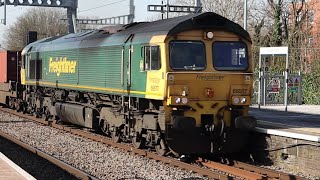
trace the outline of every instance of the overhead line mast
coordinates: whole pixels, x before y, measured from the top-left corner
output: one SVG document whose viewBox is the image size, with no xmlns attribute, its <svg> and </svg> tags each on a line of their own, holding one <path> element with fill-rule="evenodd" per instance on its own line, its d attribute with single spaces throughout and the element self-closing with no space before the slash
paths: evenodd
<svg viewBox="0 0 320 180">
<path fill-rule="evenodd" d="M 4 17 L 5 18 L 0 21 L 5 25 L 6 25 L 6 5 L 23 6 L 49 7 L 59 7 L 66 8 L 67 10 L 67 19 L 62 19 L 68 21 L 68 27 L 69 33 L 76 33 L 76 24 L 83 24 L 104 25 L 115 25 L 128 24 L 133 23 L 135 15 L 134 16 L 135 12 L 134 0 L 129 0 L 130 4 L 129 6 L 130 10 L 129 11 L 129 15 L 120 16 L 108 18 L 96 19 L 77 19 L 78 0 L 51 0 L 49 4 L 48 1 L 43 1 L 39 3 L 39 1 L 34 1 L 31 3 L 27 0 L 23 0 L 21 3 L 21 0 L 10 0 L 13 1 L 7 0 L 0 0 L 0 7 L 4 5 Z M 123 1 L 118 1 L 121 2 Z"/>
<path fill-rule="evenodd" d="M 6 25 L 6 5 L 22 6 L 26 6 L 45 7 L 58 7 L 65 8 L 67 9 L 68 25 L 69 33 L 75 33 L 76 31 L 76 24 L 74 23 L 76 20 L 77 16 L 78 0 L 58 0 L 44 1 L 38 2 L 40 1 L 35 1 L 35 0 L 30 3 L 28 0 L 22 0 L 24 1 L 18 0 L 0 0 L 0 7 L 3 6 L 4 6 L 4 18 L 2 21 L 2 23 Z"/>
<path fill-rule="evenodd" d="M 77 19 L 77 24 L 84 24 L 89 25 L 87 24 L 94 25 L 120 25 L 129 24 L 134 22 L 135 15 L 135 11 L 134 0 L 129 0 L 129 14 L 127 15 L 122 15 L 113 17 L 96 19 Z M 113 4 L 118 3 L 124 1 L 116 1 L 118 2 L 112 3 Z M 109 4 L 107 5 L 112 5 L 110 4 Z"/>
<path fill-rule="evenodd" d="M 166 18 L 169 18 L 169 13 L 172 12 L 192 13 L 201 13 L 202 11 L 201 0 L 195 0 L 194 4 L 196 5 L 192 6 L 183 6 L 171 5 L 169 4 L 169 0 L 167 0 L 167 4 L 165 5 L 164 5 L 162 0 L 162 5 L 148 5 L 148 11 L 153 12 L 161 12 L 162 14 L 162 19 L 164 19 L 164 13 L 166 13 Z"/>
</svg>

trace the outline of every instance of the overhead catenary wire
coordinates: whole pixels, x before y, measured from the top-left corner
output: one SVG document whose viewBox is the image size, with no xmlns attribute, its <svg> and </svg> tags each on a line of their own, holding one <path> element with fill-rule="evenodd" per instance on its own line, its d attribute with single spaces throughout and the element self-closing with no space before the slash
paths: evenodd
<svg viewBox="0 0 320 180">
<path fill-rule="evenodd" d="M 14 8 L 8 11 L 7 10 L 7 14 L 9 14 L 13 12 L 18 10 L 22 10 L 24 8 L 21 7 L 19 8 Z"/>
<path fill-rule="evenodd" d="M 121 0 L 119 1 L 115 1 L 117 2 L 110 3 L 95 7 L 83 10 L 77 12 L 80 13 L 85 12 L 97 9 L 107 6 L 114 5 L 112 4 L 117 4 L 128 0 Z"/>
</svg>

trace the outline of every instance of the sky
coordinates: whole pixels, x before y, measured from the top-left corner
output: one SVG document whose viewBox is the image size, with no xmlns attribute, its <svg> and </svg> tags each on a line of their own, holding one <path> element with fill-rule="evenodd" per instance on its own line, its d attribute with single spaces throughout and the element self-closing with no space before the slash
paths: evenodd
<svg viewBox="0 0 320 180">
<path fill-rule="evenodd" d="M 118 16 L 125 15 L 129 15 L 129 0 L 78 0 L 78 17 L 90 17 L 105 18 Z M 135 8 L 135 22 L 144 21 L 148 21 L 158 13 L 152 12 L 147 12 L 147 4 L 161 4 L 162 0 L 134 0 Z M 3 44 L 3 37 L 1 36 L 15 21 L 18 17 L 23 15 L 29 7 L 23 6 L 7 6 L 7 25 L 0 24 L 0 44 Z M 4 19 L 4 8 L 3 5 L 0 9 L 0 19 Z"/>
</svg>

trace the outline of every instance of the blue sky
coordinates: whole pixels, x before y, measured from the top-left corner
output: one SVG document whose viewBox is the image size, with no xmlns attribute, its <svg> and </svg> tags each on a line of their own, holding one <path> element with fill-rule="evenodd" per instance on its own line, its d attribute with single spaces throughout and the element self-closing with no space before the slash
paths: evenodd
<svg viewBox="0 0 320 180">
<path fill-rule="evenodd" d="M 125 15 L 129 13 L 129 0 L 78 0 L 79 2 L 79 11 L 78 15 L 81 16 L 90 16 L 109 17 L 123 15 Z M 147 12 L 147 5 L 150 4 L 161 4 L 161 0 L 134 0 L 135 5 L 136 9 L 135 11 L 136 15 L 136 21 L 142 21 L 147 20 L 147 18 L 154 15 L 155 14 L 151 12 Z M 92 8 L 98 7 L 104 5 L 106 6 L 94 10 L 90 10 L 86 11 L 85 10 Z M 120 2 L 115 4 L 109 5 L 108 4 L 114 3 L 116 2 Z"/>
<path fill-rule="evenodd" d="M 130 14 L 129 13 L 129 0 L 78 0 L 79 5 L 78 8 L 78 17 L 93 17 L 104 18 Z M 147 21 L 158 13 L 151 12 L 147 12 L 147 4 L 161 4 L 162 0 L 134 0 L 135 6 L 135 14 L 136 16 L 135 21 Z M 10 25 L 12 25 L 19 16 L 23 15 L 28 7 L 22 6 L 16 6 L 18 7 L 11 6 L 7 6 L 7 25 L 0 24 L 0 34 L 3 34 L 3 32 L 7 31 Z M 4 8 L 0 6 L 0 19 L 3 19 L 4 15 Z M 3 44 L 3 39 L 0 35 L 0 44 Z M 111 3 L 113 5 L 107 5 Z"/>
</svg>

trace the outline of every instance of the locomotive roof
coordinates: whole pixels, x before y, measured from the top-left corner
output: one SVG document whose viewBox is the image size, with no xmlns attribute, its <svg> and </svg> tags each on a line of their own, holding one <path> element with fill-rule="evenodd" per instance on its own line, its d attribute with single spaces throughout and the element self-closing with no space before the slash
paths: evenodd
<svg viewBox="0 0 320 180">
<path fill-rule="evenodd" d="M 123 30 L 123 33 L 128 34 L 132 34 L 144 32 L 166 32 L 166 35 L 170 36 L 184 31 L 196 29 L 206 29 L 210 28 L 221 29 L 234 33 L 250 41 L 250 37 L 247 31 L 246 31 L 239 25 L 215 13 L 211 12 L 205 12 L 207 13 L 194 14 L 156 21 L 145 23 L 139 24 L 127 29 Z"/>
<path fill-rule="evenodd" d="M 159 35 L 171 36 L 184 31 L 199 29 L 207 29 L 211 28 L 234 33 L 251 42 L 249 34 L 239 25 L 215 13 L 207 12 L 206 13 L 194 14 L 150 22 L 134 23 L 122 26 L 115 26 L 92 31 L 65 35 L 60 37 L 54 37 L 40 40 L 28 45 L 24 50 L 24 52 L 31 50 L 32 51 L 46 51 L 80 48 L 113 45 L 123 45 L 134 34 L 133 42 L 137 41 L 141 43 L 148 43 L 152 37 Z"/>
</svg>

